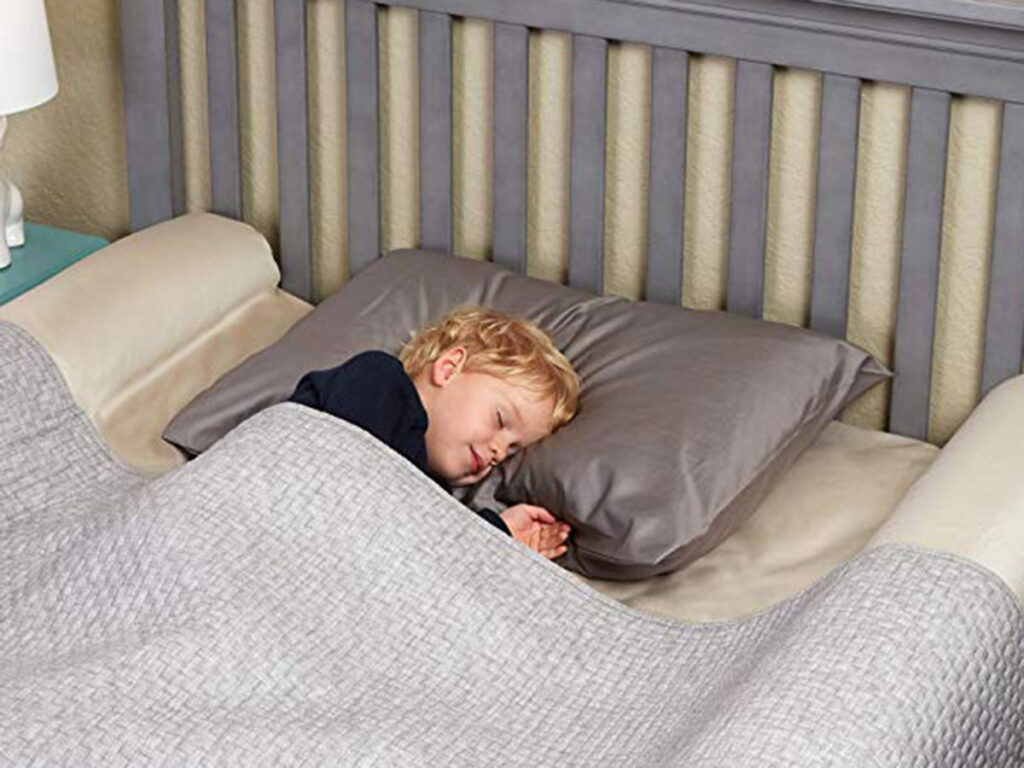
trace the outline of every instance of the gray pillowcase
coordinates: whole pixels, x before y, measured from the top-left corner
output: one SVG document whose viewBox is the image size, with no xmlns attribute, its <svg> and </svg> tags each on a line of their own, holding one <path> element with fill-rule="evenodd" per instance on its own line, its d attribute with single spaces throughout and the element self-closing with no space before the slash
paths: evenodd
<svg viewBox="0 0 1024 768">
<path fill-rule="evenodd" d="M 458 306 L 478 303 L 529 319 L 548 330 L 583 380 L 579 412 L 567 426 L 504 462 L 492 482 L 496 499 L 508 504 L 527 502 L 542 505 L 573 525 L 567 552 L 558 562 L 591 578 L 639 579 L 676 570 L 714 547 L 753 512 L 777 479 L 845 405 L 890 374 L 865 352 L 848 343 L 799 328 L 722 313 L 604 297 L 508 272 L 490 264 L 434 252 L 398 251 L 381 258 L 298 322 L 281 340 L 242 363 L 191 402 L 168 426 L 163 437 L 192 455 L 204 450 L 251 414 L 288 398 L 305 372 L 336 366 L 359 352 L 378 348 L 395 354 L 412 332 L 433 323 Z"/>
</svg>

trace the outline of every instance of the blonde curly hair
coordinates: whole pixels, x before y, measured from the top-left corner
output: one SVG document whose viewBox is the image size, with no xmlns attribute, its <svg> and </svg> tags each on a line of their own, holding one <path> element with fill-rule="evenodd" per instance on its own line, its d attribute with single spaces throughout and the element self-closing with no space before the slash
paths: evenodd
<svg viewBox="0 0 1024 768">
<path fill-rule="evenodd" d="M 399 357 L 408 375 L 413 378 L 449 348 L 463 346 L 468 354 L 462 370 L 516 380 L 531 390 L 549 397 L 554 401 L 551 430 L 555 430 L 570 420 L 576 412 L 580 385 L 578 376 L 570 363 L 556 347 L 550 334 L 529 321 L 480 306 L 464 306 L 451 312 L 434 325 L 415 333 L 399 352 Z"/>
</svg>

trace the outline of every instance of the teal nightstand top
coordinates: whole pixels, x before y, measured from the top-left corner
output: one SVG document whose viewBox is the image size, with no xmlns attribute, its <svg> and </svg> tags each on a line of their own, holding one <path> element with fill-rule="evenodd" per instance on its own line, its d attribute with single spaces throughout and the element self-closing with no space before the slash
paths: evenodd
<svg viewBox="0 0 1024 768">
<path fill-rule="evenodd" d="M 76 233 L 65 230 L 25 222 L 25 245 L 11 249 L 12 261 L 11 266 L 0 270 L 0 304 L 5 303 L 46 280 L 91 253 L 108 244 L 106 240 L 98 237 Z"/>
</svg>

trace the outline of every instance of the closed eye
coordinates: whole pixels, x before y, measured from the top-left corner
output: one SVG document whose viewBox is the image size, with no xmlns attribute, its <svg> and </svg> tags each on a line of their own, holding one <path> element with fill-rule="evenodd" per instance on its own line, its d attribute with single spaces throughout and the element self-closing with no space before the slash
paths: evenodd
<svg viewBox="0 0 1024 768">
<path fill-rule="evenodd" d="M 504 429 L 504 421 L 501 414 L 500 410 L 496 412 L 499 426 L 500 429 Z"/>
</svg>

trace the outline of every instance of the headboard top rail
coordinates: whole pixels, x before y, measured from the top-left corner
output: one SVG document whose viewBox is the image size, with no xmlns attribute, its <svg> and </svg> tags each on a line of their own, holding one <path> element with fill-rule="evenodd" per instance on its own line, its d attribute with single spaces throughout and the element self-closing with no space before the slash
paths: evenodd
<svg viewBox="0 0 1024 768">
<path fill-rule="evenodd" d="M 844 75 L 1024 103 L 1024 6 L 1011 28 L 994 26 L 988 18 L 924 17 L 917 8 L 906 10 L 798 0 L 717 0 L 713 3 L 676 0 L 518 0 L 514 4 L 503 0 L 377 0 L 376 5 L 392 5 L 451 15 L 481 18 L 529 27 L 558 30 L 610 40 L 633 42 Z"/>
<path fill-rule="evenodd" d="M 850 8 L 867 8 L 901 15 L 934 18 L 946 20 L 960 24 L 967 23 L 1024 29 L 1024 4 L 999 0 L 808 0 L 813 3 L 835 5 Z"/>
</svg>

